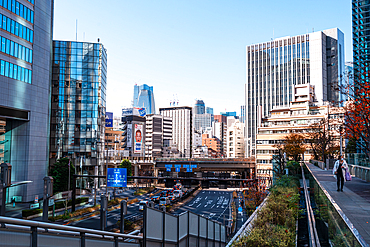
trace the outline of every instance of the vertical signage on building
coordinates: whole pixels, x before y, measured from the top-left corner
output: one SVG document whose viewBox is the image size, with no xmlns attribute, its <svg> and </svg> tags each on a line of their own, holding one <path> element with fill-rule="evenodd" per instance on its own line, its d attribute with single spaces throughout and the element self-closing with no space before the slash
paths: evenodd
<svg viewBox="0 0 370 247">
<path fill-rule="evenodd" d="M 127 147 L 132 147 L 132 124 L 128 124 L 127 127 L 127 140 L 126 144 L 127 142 Z"/>
<path fill-rule="evenodd" d="M 113 127 L 113 112 L 106 112 L 105 123 L 105 127 Z"/>
<path fill-rule="evenodd" d="M 143 133 L 143 125 L 141 124 L 135 124 L 134 135 L 134 153 L 141 153 L 142 151 Z"/>
</svg>

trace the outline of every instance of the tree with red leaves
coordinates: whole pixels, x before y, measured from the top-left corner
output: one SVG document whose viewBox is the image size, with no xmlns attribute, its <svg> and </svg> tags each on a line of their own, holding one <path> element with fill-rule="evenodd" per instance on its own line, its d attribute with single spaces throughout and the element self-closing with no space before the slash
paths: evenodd
<svg viewBox="0 0 370 247">
<path fill-rule="evenodd" d="M 370 84 L 365 82 L 358 82 L 353 86 L 349 86 L 346 91 L 350 100 L 346 103 L 345 122 L 345 132 L 346 138 L 351 139 L 355 139 L 357 146 L 361 148 L 367 155 L 370 159 Z"/>
</svg>

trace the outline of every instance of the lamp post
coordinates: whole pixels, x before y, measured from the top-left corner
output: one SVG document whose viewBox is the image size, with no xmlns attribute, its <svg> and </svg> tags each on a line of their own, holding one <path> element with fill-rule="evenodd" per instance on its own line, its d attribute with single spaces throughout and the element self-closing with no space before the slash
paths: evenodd
<svg viewBox="0 0 370 247">
<path fill-rule="evenodd" d="M 343 147 L 342 142 L 342 129 L 343 129 L 341 125 L 339 126 L 340 138 L 340 156 L 342 156 L 342 145 Z"/>
</svg>

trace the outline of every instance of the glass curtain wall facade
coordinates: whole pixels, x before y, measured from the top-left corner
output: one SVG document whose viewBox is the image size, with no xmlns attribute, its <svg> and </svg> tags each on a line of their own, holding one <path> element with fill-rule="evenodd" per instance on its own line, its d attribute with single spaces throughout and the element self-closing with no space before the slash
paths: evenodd
<svg viewBox="0 0 370 247">
<path fill-rule="evenodd" d="M 149 114 L 155 114 L 155 103 L 154 98 L 153 87 L 145 84 L 144 84 L 140 86 L 135 85 L 134 88 L 134 94 L 133 107 L 144 108 L 146 109 L 146 113 Z"/>
<path fill-rule="evenodd" d="M 8 188 L 6 200 L 10 201 L 13 196 L 20 196 L 23 202 L 34 200 L 35 196 L 43 197 L 43 179 L 48 173 L 49 114 L 51 57 L 52 43 L 53 8 L 54 0 L 0 0 L 0 163 L 9 163 L 12 167 L 12 181 L 32 181 L 32 183 Z"/>
<path fill-rule="evenodd" d="M 369 83 L 370 49 L 370 0 L 352 0 L 352 17 L 353 39 L 353 65 L 354 79 L 355 83 Z"/>
<path fill-rule="evenodd" d="M 339 102 L 338 90 L 332 90 L 337 89 L 344 72 L 344 57 L 343 53 L 344 39 L 343 34 L 339 29 L 335 28 L 323 31 L 291 37 L 286 37 L 263 43 L 247 46 L 246 53 L 246 94 L 245 121 L 246 125 L 245 136 L 248 144 L 247 154 L 254 149 L 256 131 L 262 117 L 268 116 L 270 111 L 274 108 L 289 107 L 291 101 L 295 100 L 299 97 L 295 91 L 295 85 L 308 84 L 314 85 L 315 89 L 316 100 L 320 103 L 326 101 L 335 102 Z"/>
<path fill-rule="evenodd" d="M 196 99 L 195 104 L 193 108 L 194 114 L 204 114 L 205 112 L 205 104 L 203 100 L 197 100 Z"/>
<path fill-rule="evenodd" d="M 103 158 L 105 126 L 107 63 L 107 54 L 103 45 L 99 43 L 76 42 L 66 41 L 54 41 L 53 46 L 53 52 L 52 97 L 51 124 L 50 153 L 50 164 L 52 165 L 58 158 L 69 157 L 73 163 L 77 168 L 77 172 L 81 174 L 104 174 L 102 165 L 103 163 Z"/>
</svg>

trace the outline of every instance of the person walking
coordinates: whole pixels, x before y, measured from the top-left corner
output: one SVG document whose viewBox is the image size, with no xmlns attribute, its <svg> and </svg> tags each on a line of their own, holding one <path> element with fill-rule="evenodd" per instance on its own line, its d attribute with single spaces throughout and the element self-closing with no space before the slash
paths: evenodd
<svg viewBox="0 0 370 247">
<path fill-rule="evenodd" d="M 343 157 L 344 156 L 340 156 L 338 160 L 335 162 L 333 170 L 334 177 L 337 179 L 337 191 L 343 191 L 343 188 L 345 180 L 345 174 L 348 168 L 348 166 L 346 162 Z"/>
</svg>

